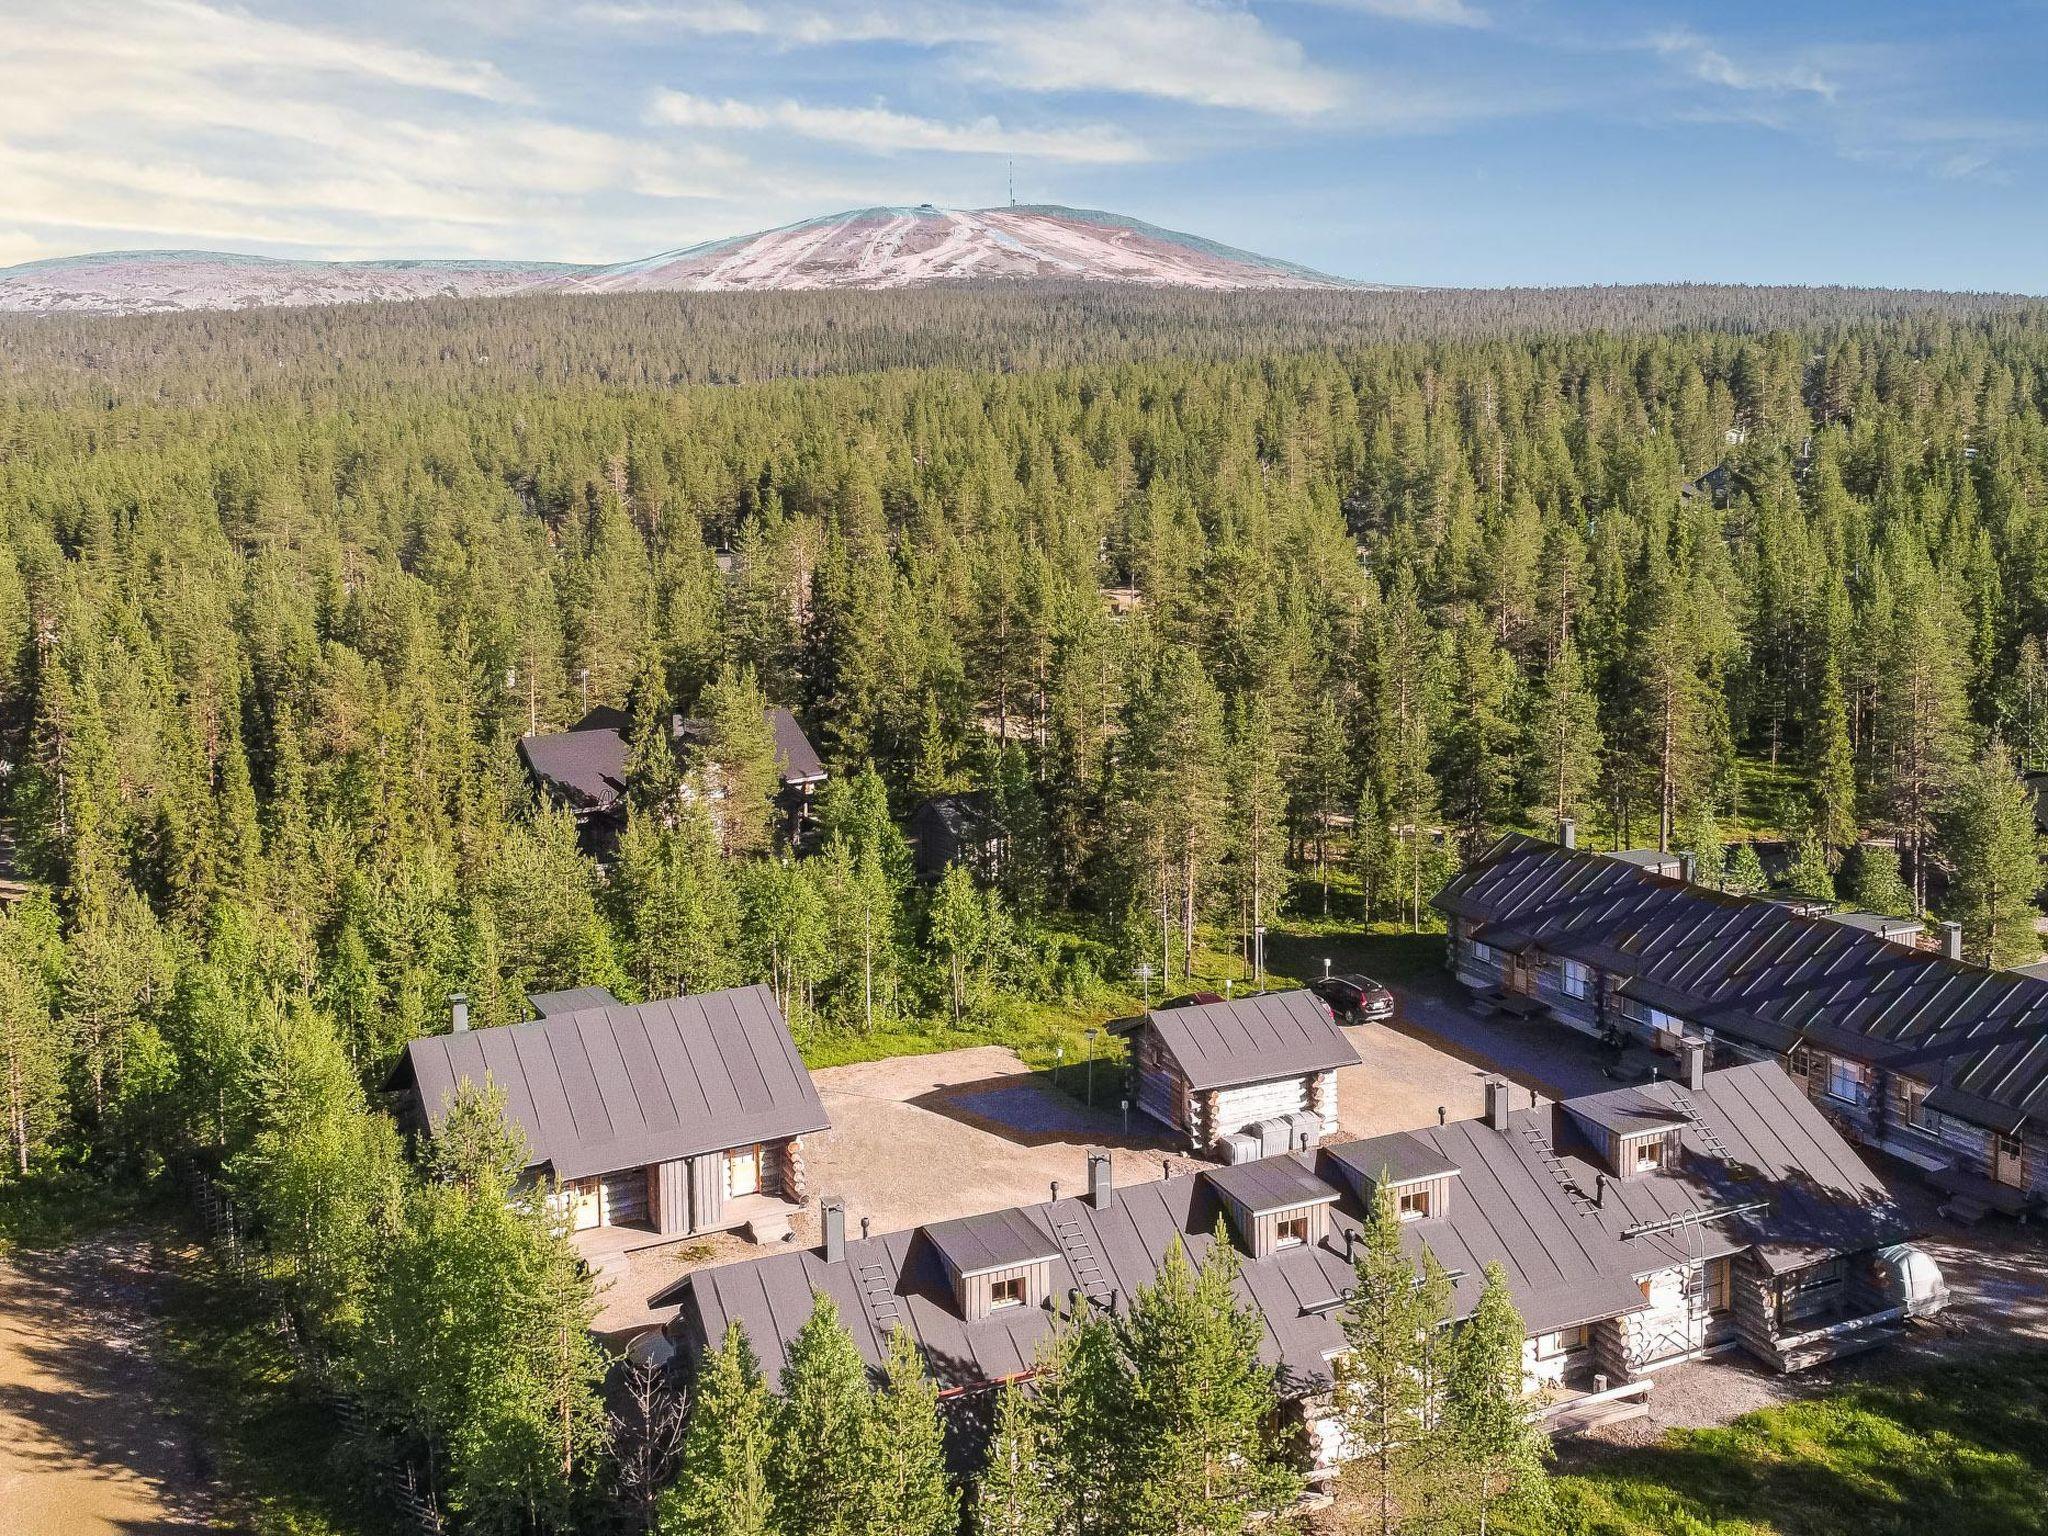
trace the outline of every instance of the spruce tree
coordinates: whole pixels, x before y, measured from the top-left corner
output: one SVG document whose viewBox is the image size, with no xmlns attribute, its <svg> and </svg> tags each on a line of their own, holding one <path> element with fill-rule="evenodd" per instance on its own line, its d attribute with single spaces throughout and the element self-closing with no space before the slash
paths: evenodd
<svg viewBox="0 0 2048 1536">
<path fill-rule="evenodd" d="M 1912 897 L 1901 876 L 1898 851 L 1888 844 L 1863 844 L 1857 855 L 1849 892 L 1850 902 L 1859 910 L 1890 916 L 1907 916 L 1911 909 Z"/>
<path fill-rule="evenodd" d="M 1279 1401 L 1273 1371 L 1258 1358 L 1264 1327 L 1254 1308 L 1240 1304 L 1234 1291 L 1240 1264 L 1221 1218 L 1199 1271 L 1189 1263 L 1180 1241 L 1173 1238 L 1155 1280 L 1137 1289 L 1119 1326 L 1130 1380 L 1124 1475 L 1114 1493 L 1118 1528 L 1132 1536 L 1240 1533 L 1257 1516 L 1290 1507 L 1299 1484 L 1270 1432 Z"/>
<path fill-rule="evenodd" d="M 1787 888 L 1794 894 L 1814 900 L 1832 903 L 1837 899 L 1836 884 L 1820 834 L 1816 829 L 1809 829 L 1798 838 L 1793 846 L 1793 855 L 1787 874 Z"/>
<path fill-rule="evenodd" d="M 890 1330 L 881 1386 L 875 1396 L 865 1435 L 858 1527 L 867 1536 L 954 1536 L 959 1526 L 959 1496 L 948 1478 L 937 1388 L 926 1372 L 922 1352 L 905 1327 Z"/>
<path fill-rule="evenodd" d="M 1551 1450 L 1546 1433 L 1528 1422 L 1523 1367 L 1524 1326 L 1510 1297 L 1506 1274 L 1498 1262 L 1487 1263 L 1476 1310 L 1455 1330 L 1446 1377 L 1441 1429 L 1453 1475 L 1451 1500 L 1460 1515 L 1459 1527 L 1485 1536 L 1498 1522 L 1525 1528 L 1543 1525 L 1549 1510 L 1549 1490 L 1545 1468 Z"/>
<path fill-rule="evenodd" d="M 840 1536 L 860 1529 L 858 1504 L 874 1409 L 867 1368 L 831 1297 L 819 1292 L 812 1313 L 788 1344 L 774 1414 L 774 1449 L 769 1464 L 770 1489 L 779 1528 L 812 1536 Z"/>
<path fill-rule="evenodd" d="M 1995 740 L 1961 777 L 1941 824 L 1941 848 L 1953 872 L 1944 905 L 1947 914 L 1962 923 L 1965 953 L 1987 966 L 2007 966 L 2034 961 L 2041 953 L 2035 927 L 2042 870 L 2033 798 L 2017 775 L 2008 748 Z"/>
<path fill-rule="evenodd" d="M 1353 1454 L 1340 1475 L 1347 1498 L 1359 1509 L 1367 1529 L 1389 1536 L 1400 1528 L 1404 1502 L 1413 1492 L 1412 1457 L 1425 1446 L 1432 1408 L 1427 1399 L 1426 1353 L 1430 1335 L 1445 1323 L 1446 1297 L 1441 1283 L 1426 1288 L 1418 1283 L 1417 1267 L 1404 1248 L 1402 1226 L 1391 1189 L 1384 1180 L 1379 1183 L 1354 1256 L 1354 1286 L 1339 1316 L 1347 1348 L 1336 1364 L 1336 1406 L 1342 1433 Z"/>
<path fill-rule="evenodd" d="M 769 1470 L 777 1449 L 772 1437 L 772 1401 L 742 1327 L 735 1321 L 699 1369 L 675 1483 L 662 1495 L 658 1526 L 661 1536 L 767 1536 L 785 1529 L 777 1519 L 769 1489 Z"/>
<path fill-rule="evenodd" d="M 1753 841 L 1745 839 L 1737 844 L 1728 861 L 1724 878 L 1725 889 L 1737 894 L 1757 894 L 1768 886 L 1768 879 Z"/>
<path fill-rule="evenodd" d="M 987 1460 L 974 1484 L 970 1526 L 976 1536 L 1059 1536 L 1064 1499 L 1056 1481 L 1056 1464 L 1048 1449 L 1046 1417 L 1027 1386 L 1012 1382 L 999 1389 Z"/>
</svg>

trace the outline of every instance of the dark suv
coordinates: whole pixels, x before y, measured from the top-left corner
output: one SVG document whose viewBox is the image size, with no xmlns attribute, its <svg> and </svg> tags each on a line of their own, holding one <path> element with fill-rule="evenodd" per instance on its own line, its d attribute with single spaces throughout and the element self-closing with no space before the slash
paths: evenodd
<svg viewBox="0 0 2048 1536">
<path fill-rule="evenodd" d="M 1356 1023 L 1388 1020 L 1393 1016 L 1395 1005 L 1392 993 L 1372 978 L 1356 973 L 1323 978 L 1311 983 L 1310 989 L 1324 1000 L 1339 1023 Z"/>
</svg>

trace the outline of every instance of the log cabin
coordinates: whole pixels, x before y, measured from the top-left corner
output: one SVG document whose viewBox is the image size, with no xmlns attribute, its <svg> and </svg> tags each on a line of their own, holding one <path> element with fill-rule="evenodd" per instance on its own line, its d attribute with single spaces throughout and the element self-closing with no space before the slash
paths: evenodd
<svg viewBox="0 0 2048 1536">
<path fill-rule="evenodd" d="M 624 1005 L 601 987 L 533 996 L 539 1017 L 529 1023 L 471 1030 L 458 997 L 450 1033 L 412 1041 L 385 1086 L 399 1099 L 401 1121 L 420 1136 L 435 1136 L 460 1088 L 490 1084 L 503 1093 L 507 1118 L 525 1139 L 527 1182 L 545 1186 L 570 1233 L 641 1234 L 649 1244 L 742 1227 L 781 1230 L 807 1196 L 802 1139 L 827 1128 L 826 1115 L 770 988 L 754 986 L 634 1005 Z"/>
<path fill-rule="evenodd" d="M 1107 1026 L 1129 1042 L 1134 1106 L 1199 1151 L 1244 1151 L 1244 1142 L 1225 1148 L 1229 1137 L 1257 1137 L 1259 1151 L 1299 1150 L 1304 1134 L 1312 1145 L 1338 1129 L 1338 1069 L 1359 1064 L 1359 1056 L 1322 1000 L 1304 988 L 1234 1000 L 1163 1007 Z"/>
<path fill-rule="evenodd" d="M 1769 1062 L 1707 1073 L 1699 1053 L 1692 1076 L 1555 1104 L 1516 1105 L 1508 1083 L 1489 1083 L 1483 1117 L 1116 1187 L 1108 1153 L 1091 1153 L 1082 1192 L 1043 1204 L 849 1239 L 843 1201 L 821 1202 L 822 1245 L 692 1272 L 662 1299 L 679 1307 L 666 1332 L 688 1371 L 738 1323 L 774 1380 L 785 1348 L 821 1294 L 832 1298 L 871 1370 L 879 1374 L 890 1332 L 903 1327 L 919 1345 L 957 1432 L 971 1437 L 985 1420 L 988 1388 L 1032 1375 L 1060 1314 L 1084 1307 L 1122 1313 L 1177 1240 L 1198 1263 L 1220 1227 L 1242 1260 L 1236 1294 L 1264 1325 L 1261 1348 L 1318 1469 L 1344 1457 L 1332 1403 L 1353 1246 L 1379 1187 L 1388 1187 L 1418 1269 L 1426 1247 L 1451 1274 L 1454 1318 L 1470 1314 L 1487 1264 L 1501 1263 L 1525 1327 L 1524 1379 L 1562 1406 L 1599 1387 L 1648 1390 L 1659 1370 L 1720 1350 L 1743 1350 L 1782 1372 L 1886 1342 L 1909 1312 L 1939 1305 L 1938 1274 L 1920 1250 L 1898 1246 L 1905 1229 L 1883 1185 L 1791 1079 Z"/>
<path fill-rule="evenodd" d="M 1930 943 L 1917 922 L 1720 892 L 1694 883 L 1683 855 L 1644 853 L 1606 854 L 1577 849 L 1568 824 L 1559 842 L 1507 834 L 1451 880 L 1433 901 L 1448 919 L 1447 965 L 1476 998 L 1517 1017 L 1544 1018 L 1615 1041 L 1639 1041 L 1674 1058 L 1686 1040 L 1705 1040 L 1715 1062 L 1776 1061 L 1844 1135 L 1918 1166 L 1947 1196 L 1950 1213 L 1969 1220 L 1997 1210 L 2017 1217 L 2048 1210 L 2048 980 L 2027 972 L 1991 969 L 1962 960 L 1955 926 Z"/>
</svg>

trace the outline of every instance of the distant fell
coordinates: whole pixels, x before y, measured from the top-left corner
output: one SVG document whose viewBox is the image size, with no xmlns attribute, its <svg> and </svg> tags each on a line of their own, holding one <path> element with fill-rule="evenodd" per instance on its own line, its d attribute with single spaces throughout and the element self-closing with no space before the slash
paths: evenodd
<svg viewBox="0 0 2048 1536">
<path fill-rule="evenodd" d="M 1358 288 L 1365 285 L 1112 213 L 1046 205 L 956 210 L 924 205 L 851 210 L 757 233 L 698 244 L 615 265 L 465 260 L 310 261 L 207 251 L 128 251 L 43 260 L 0 270 L 0 312 L 129 314 L 475 297 L 541 292 L 744 292 L 899 289 L 963 285 L 1097 282 L 1218 291 Z"/>
</svg>

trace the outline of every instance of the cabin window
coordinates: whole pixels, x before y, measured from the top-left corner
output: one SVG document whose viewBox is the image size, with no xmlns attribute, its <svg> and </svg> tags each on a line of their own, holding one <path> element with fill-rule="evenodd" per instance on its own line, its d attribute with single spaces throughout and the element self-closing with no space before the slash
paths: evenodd
<svg viewBox="0 0 2048 1536">
<path fill-rule="evenodd" d="M 1490 944 L 1474 939 L 1470 943 L 1472 958 L 1480 963 L 1489 964 L 1495 961 L 1495 952 Z"/>
<path fill-rule="evenodd" d="M 1306 1245 L 1309 1239 L 1309 1219 L 1306 1213 L 1278 1218 L 1275 1225 L 1274 1246 L 1280 1248 Z"/>
<path fill-rule="evenodd" d="M 1399 1218 L 1403 1221 L 1417 1221 L 1427 1219 L 1432 1215 L 1431 1191 L 1426 1187 L 1398 1191 L 1397 1202 Z"/>
<path fill-rule="evenodd" d="M 1580 1325 L 1538 1336 L 1537 1353 L 1539 1359 L 1553 1359 L 1579 1352 L 1591 1347 L 1591 1325 Z"/>
<path fill-rule="evenodd" d="M 1811 1058 L 1804 1049 L 1795 1049 L 1789 1055 L 1788 1064 L 1791 1075 L 1801 1078 L 1808 1078 L 1811 1073 Z"/>
<path fill-rule="evenodd" d="M 1692 1273 L 1689 1282 L 1689 1295 L 1695 1301 L 1703 1304 L 1709 1313 L 1722 1314 L 1730 1310 L 1731 1296 L 1732 1266 L 1730 1260 L 1724 1257 L 1710 1260 Z"/>
<path fill-rule="evenodd" d="M 1894 1077 L 1892 1083 L 1895 1117 L 1900 1123 L 1919 1130 L 1930 1131 L 1934 1129 L 1934 1112 L 1928 1109 L 1925 1102 L 1930 1090 L 1928 1085 L 1904 1078 Z"/>
<path fill-rule="evenodd" d="M 1655 1033 L 1657 1049 L 1675 1052 L 1685 1031 L 1685 1021 L 1677 1016 L 1651 1006 L 1645 1009 L 1646 1021 Z"/>
<path fill-rule="evenodd" d="M 1023 1306 L 1026 1302 L 1026 1279 L 1022 1274 L 994 1280 L 991 1285 L 990 1311 Z"/>
<path fill-rule="evenodd" d="M 1664 1167 L 1664 1141 L 1660 1138 L 1649 1138 L 1634 1142 L 1629 1164 L 1630 1170 L 1636 1173 L 1652 1172 Z"/>
<path fill-rule="evenodd" d="M 1564 959 L 1561 967 L 1563 991 L 1570 997 L 1582 999 L 1589 997 L 1591 990 L 1591 970 L 1584 963 L 1568 959 Z"/>
<path fill-rule="evenodd" d="M 1848 1104 L 1859 1105 L 1863 1102 L 1865 1085 L 1867 1080 L 1867 1068 L 1861 1063 L 1838 1057 L 1830 1058 L 1826 1091 L 1830 1097 Z"/>
</svg>

